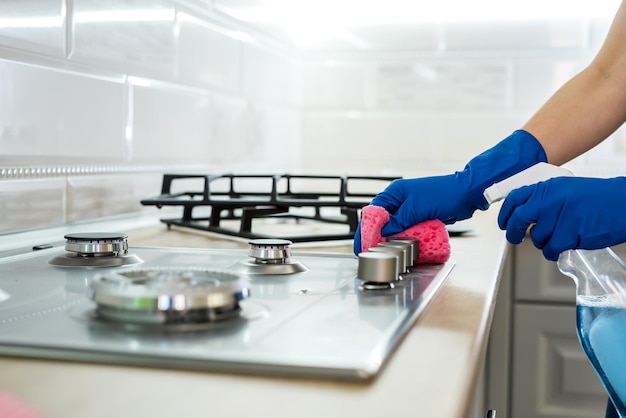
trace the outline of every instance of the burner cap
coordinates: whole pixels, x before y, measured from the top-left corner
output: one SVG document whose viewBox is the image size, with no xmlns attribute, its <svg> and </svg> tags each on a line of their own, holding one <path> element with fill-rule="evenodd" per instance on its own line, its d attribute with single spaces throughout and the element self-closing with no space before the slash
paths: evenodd
<svg viewBox="0 0 626 418">
<path fill-rule="evenodd" d="M 66 242 L 65 249 L 68 251 L 77 253 L 84 256 L 93 256 L 112 255 L 116 256 L 126 254 L 128 250 L 127 234 L 119 233 L 77 233 L 65 235 Z"/>
<path fill-rule="evenodd" d="M 238 272 L 246 274 L 255 274 L 276 275 L 293 274 L 309 270 L 299 262 L 291 259 L 291 250 L 290 246 L 292 242 L 288 240 L 278 239 L 256 239 L 249 241 L 250 246 L 249 256 L 255 260 L 243 260 L 234 265 L 231 269 Z"/>
<path fill-rule="evenodd" d="M 113 233 L 91 232 L 89 233 L 76 233 L 68 234 L 63 237 L 66 239 L 65 250 L 69 252 L 64 255 L 56 257 L 49 264 L 60 266 L 69 267 L 115 267 L 125 265 L 139 264 L 143 261 L 136 256 L 128 253 L 128 249 L 127 234 L 121 233 Z"/>
<path fill-rule="evenodd" d="M 291 250 L 290 246 L 292 242 L 288 240 L 278 239 L 257 239 L 249 241 L 251 247 L 249 253 L 250 257 L 255 258 L 257 263 L 269 263 L 282 264 L 287 263 L 291 255 Z"/>
<path fill-rule="evenodd" d="M 231 317 L 237 314 L 240 309 L 239 302 L 249 296 L 249 287 L 239 275 L 221 270 L 166 268 L 147 268 L 116 272 L 111 272 L 97 277 L 90 285 L 92 292 L 92 298 L 98 306 L 98 314 L 105 319 L 118 322 L 141 323 L 159 323 L 163 324 L 211 322 Z"/>
</svg>

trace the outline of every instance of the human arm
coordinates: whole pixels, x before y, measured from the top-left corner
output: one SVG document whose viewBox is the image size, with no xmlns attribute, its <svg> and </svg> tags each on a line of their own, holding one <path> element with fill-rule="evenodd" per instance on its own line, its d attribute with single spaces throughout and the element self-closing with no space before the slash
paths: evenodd
<svg viewBox="0 0 626 418">
<path fill-rule="evenodd" d="M 626 121 L 626 2 L 622 2 L 619 8 L 603 45 L 594 60 L 580 73 L 565 84 L 528 120 L 523 129 L 533 134 L 542 145 L 551 164 L 558 165 L 565 163 L 589 150 L 604 140 Z"/>
<path fill-rule="evenodd" d="M 520 130 L 470 161 L 465 169 L 452 175 L 401 180 L 393 183 L 373 200 L 372 204 L 384 207 L 392 215 L 382 231 L 383 236 L 389 236 L 424 220 L 437 219 L 450 223 L 470 217 L 476 209 L 486 209 L 489 205 L 482 199 L 482 193 L 485 188 L 541 161 L 547 161 L 558 166 L 592 148 L 611 134 L 626 120 L 626 6 L 623 2 L 617 13 L 606 40 L 597 56 L 589 66 L 559 89 Z M 360 249 L 359 229 L 355 235 L 355 253 Z M 525 153 L 526 147 L 534 148 L 535 152 Z M 519 159 L 510 157 L 518 153 Z"/>
<path fill-rule="evenodd" d="M 573 248 L 598 249 L 626 241 L 626 218 L 622 210 L 626 204 L 626 180 L 622 177 L 612 179 L 559 178 L 513 190 L 503 204 L 498 219 L 499 227 L 506 230 L 507 239 L 513 243 L 522 242 L 530 225 L 529 235 L 534 245 L 543 251 L 545 257 L 550 260 L 556 260 L 561 252 Z M 602 48 L 589 66 L 560 89 L 546 103 L 524 126 L 542 144 L 550 163 L 560 165 L 585 152 L 605 139 L 626 121 L 626 3 L 622 2 Z"/>
</svg>

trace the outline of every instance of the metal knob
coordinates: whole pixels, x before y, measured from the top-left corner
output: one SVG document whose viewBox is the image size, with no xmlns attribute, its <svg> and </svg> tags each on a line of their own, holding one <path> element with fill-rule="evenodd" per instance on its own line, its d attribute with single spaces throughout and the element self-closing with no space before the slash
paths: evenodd
<svg viewBox="0 0 626 418">
<path fill-rule="evenodd" d="M 400 248 L 405 250 L 405 258 L 406 268 L 412 267 L 414 263 L 414 248 L 412 244 L 408 242 L 393 241 L 383 242 L 378 245 L 383 247 L 388 246 Z"/>
<path fill-rule="evenodd" d="M 417 239 L 411 238 L 392 238 L 387 242 L 393 243 L 398 242 L 411 244 L 412 248 L 413 256 L 413 261 L 410 265 L 415 265 L 417 262 L 419 258 L 419 242 Z"/>
<path fill-rule="evenodd" d="M 391 252 L 363 252 L 358 255 L 358 266 L 357 277 L 365 282 L 376 283 L 390 283 L 396 281 L 398 278 L 398 257 Z"/>
<path fill-rule="evenodd" d="M 379 246 L 370 249 L 367 251 L 380 252 L 388 252 L 393 254 L 397 256 L 399 261 L 398 266 L 398 274 L 405 273 L 407 271 L 406 264 L 406 257 L 407 249 L 395 246 L 385 246 L 379 244 Z"/>
</svg>

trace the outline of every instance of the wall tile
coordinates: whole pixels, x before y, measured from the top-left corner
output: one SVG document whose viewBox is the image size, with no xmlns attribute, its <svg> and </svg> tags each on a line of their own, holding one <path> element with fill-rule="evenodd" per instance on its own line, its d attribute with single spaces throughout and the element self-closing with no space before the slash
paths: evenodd
<svg viewBox="0 0 626 418">
<path fill-rule="evenodd" d="M 267 106 L 262 114 L 261 123 L 262 140 L 264 152 L 262 159 L 267 168 L 273 172 L 282 171 L 290 171 L 300 167 L 301 149 L 301 113 L 299 109 L 293 109 L 274 106 Z"/>
<path fill-rule="evenodd" d="M 106 69 L 133 75 L 147 76 L 171 80 L 174 72 L 175 48 L 174 34 L 175 14 L 172 2 L 148 0 L 73 0 L 73 53 L 70 59 L 101 69 Z"/>
<path fill-rule="evenodd" d="M 145 207 L 140 204 L 141 199 L 152 197 L 159 194 L 163 175 L 154 173 L 125 174 L 98 176 L 70 177 L 67 180 L 68 187 L 67 192 L 67 222 L 73 222 L 143 211 Z"/>
<path fill-rule="evenodd" d="M 0 60 L 0 150 L 3 155 L 27 155 L 71 158 L 76 157 L 84 157 L 90 159 L 108 159 L 121 160 L 124 155 L 124 89 L 122 80 L 98 78 L 41 67 Z"/>
<path fill-rule="evenodd" d="M 209 95 L 199 90 L 193 90 L 175 86 L 146 82 L 148 85 L 138 84 L 132 84 L 132 114 L 133 124 L 131 161 L 156 163 L 171 162 L 189 163 L 193 162 L 202 163 L 210 160 L 212 154 L 218 151 L 211 147 L 210 140 L 213 128 L 210 123 L 211 101 Z"/>
<path fill-rule="evenodd" d="M 524 119 L 504 114 L 443 114 L 402 112 L 319 112 L 307 111 L 304 117 L 304 123 L 302 152 L 303 166 L 308 169 L 317 169 L 324 167 L 353 174 L 386 173 L 404 175 L 461 169 L 473 156 L 490 147 L 519 127 Z"/>
<path fill-rule="evenodd" d="M 272 101 L 285 104 L 301 104 L 300 78 L 298 65 L 292 60 L 286 58 L 284 54 L 273 51 L 254 43 L 245 43 L 243 50 L 243 91 L 246 96 L 252 99 L 259 99 Z"/>
<path fill-rule="evenodd" d="M 509 101 L 509 81 L 511 77 L 511 72 L 507 61 L 487 59 L 477 60 L 456 60 L 422 61 L 409 64 L 381 65 L 375 71 L 375 104 L 380 107 L 435 109 L 472 109 L 483 108 L 500 109 L 506 107 Z"/>
<path fill-rule="evenodd" d="M 55 179 L 15 180 L 0 181 L 0 231 L 4 232 L 53 225 L 59 225 L 65 223 L 65 178 Z"/>
<path fill-rule="evenodd" d="M 33 0 L 29 1 L 17 0 L 2 0 L 0 4 L 0 45 L 40 52 L 64 57 L 65 43 L 64 0 Z"/>
<path fill-rule="evenodd" d="M 180 82 L 197 86 L 211 87 L 221 90 L 236 92 L 240 91 L 241 71 L 241 42 L 233 38 L 234 30 L 230 36 L 228 30 L 223 29 L 185 13 L 178 12 L 176 17 L 179 27 L 177 69 L 177 77 Z"/>
<path fill-rule="evenodd" d="M 325 64 L 305 64 L 301 67 L 302 75 L 303 105 L 306 107 L 325 107 L 330 108 L 353 107 L 362 108 L 365 104 L 366 75 L 368 67 L 364 65 L 341 65 Z"/>
<path fill-rule="evenodd" d="M 581 59 L 520 59 L 515 61 L 514 68 L 514 109 L 536 111 L 555 92 L 564 84 L 581 70 L 584 68 L 585 62 Z"/>
<path fill-rule="evenodd" d="M 325 168 L 332 172 L 345 172 L 355 175 L 378 174 L 384 171 L 394 171 L 400 162 L 408 160 L 417 165 L 424 164 L 432 160 L 434 153 L 433 124 L 431 119 L 414 115 L 402 115 L 391 113 L 345 112 L 305 112 L 302 149 L 303 166 L 307 169 L 319 170 Z"/>
<path fill-rule="evenodd" d="M 483 22 L 479 24 L 465 23 L 451 23 L 443 25 L 445 49 L 450 51 L 461 50 L 503 50 L 507 51 L 555 48 L 585 48 L 587 41 L 585 34 L 585 21 L 576 19 L 559 21 L 551 20 L 523 21 L 495 22 Z"/>
<path fill-rule="evenodd" d="M 422 52 L 439 50 L 441 39 L 439 25 L 426 23 L 418 24 L 403 24 L 400 23 L 392 25 L 366 25 L 349 28 L 350 37 L 357 41 L 348 47 L 372 50 L 389 51 L 399 53 L 406 51 L 415 51 Z M 346 47 L 342 46 L 345 51 Z"/>
<path fill-rule="evenodd" d="M 262 121 L 263 117 L 261 109 L 253 103 L 243 99 L 220 95 L 213 95 L 209 122 L 210 126 L 208 161 L 211 163 L 224 164 L 242 163 L 247 164 L 260 161 L 259 156 L 264 154 L 265 145 L 264 141 L 266 137 L 262 134 Z"/>
</svg>

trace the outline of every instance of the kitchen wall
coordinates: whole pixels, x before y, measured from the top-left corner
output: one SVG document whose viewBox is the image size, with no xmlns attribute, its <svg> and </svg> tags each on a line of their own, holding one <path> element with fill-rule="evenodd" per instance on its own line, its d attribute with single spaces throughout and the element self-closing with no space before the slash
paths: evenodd
<svg viewBox="0 0 626 418">
<path fill-rule="evenodd" d="M 103 216 L 112 216 L 141 210 L 140 199 L 159 194 L 162 172 L 200 172 L 289 170 L 298 165 L 301 118 L 299 73 L 297 63 L 287 47 L 215 11 L 207 1 L 103 0 L 5 0 L 0 3 L 0 232 L 78 221 Z"/>
<path fill-rule="evenodd" d="M 337 44 L 314 48 L 294 48 L 285 40 L 237 20 L 222 11 L 220 0 L 5 0 L 0 3 L 0 233 L 144 211 L 138 200 L 158 194 L 162 172 L 320 172 L 327 173 L 421 175 L 459 169 L 468 159 L 519 127 L 554 90 L 588 63 L 605 35 L 609 21 L 598 19 L 543 21 L 527 24 L 427 24 L 379 33 L 374 29 L 358 34 L 363 43 L 357 47 Z M 608 143 L 573 163 L 577 172 L 615 173 L 624 165 L 626 141 L 619 131 Z"/>
<path fill-rule="evenodd" d="M 303 120 L 303 156 L 305 167 L 313 169 L 328 167 L 353 172 L 395 174 L 406 176 L 444 173 L 462 168 L 469 159 L 519 128 L 553 92 L 590 62 L 602 43 L 610 24 L 610 19 L 564 19 L 528 22 L 454 23 L 424 24 L 411 29 L 399 28 L 396 35 L 391 29 L 382 40 L 378 37 L 368 45 L 373 50 L 363 53 L 332 51 L 311 51 L 302 58 L 304 115 Z M 606 175 L 626 172 L 626 153 L 624 132 L 618 131 L 610 140 L 569 165 L 577 174 Z M 363 33 L 361 39 L 374 38 L 375 34 Z"/>
</svg>

